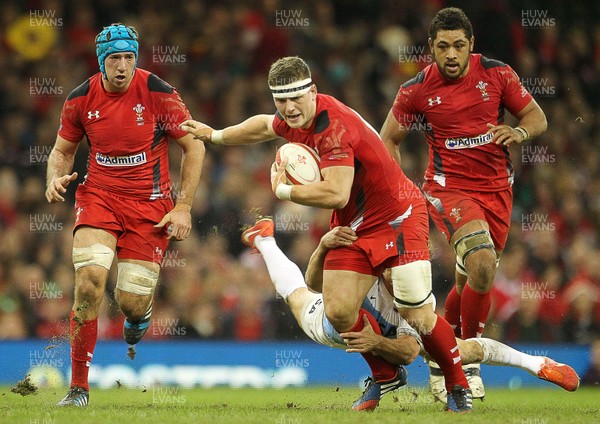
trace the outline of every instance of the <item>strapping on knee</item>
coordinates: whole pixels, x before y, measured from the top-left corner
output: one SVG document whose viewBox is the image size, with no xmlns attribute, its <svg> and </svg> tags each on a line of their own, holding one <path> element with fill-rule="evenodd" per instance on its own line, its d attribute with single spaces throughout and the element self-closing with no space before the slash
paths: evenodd
<svg viewBox="0 0 600 424">
<path fill-rule="evenodd" d="M 152 295 L 157 284 L 159 273 L 147 267 L 138 264 L 127 262 L 120 262 L 118 265 L 118 274 L 116 288 L 126 292 L 138 295 Z"/>
<path fill-rule="evenodd" d="M 394 303 L 397 308 L 418 308 L 426 304 L 435 303 L 435 298 L 432 292 L 431 264 L 426 260 L 419 260 L 404 265 L 398 266 L 392 268 L 392 279 L 394 295 Z"/>
<path fill-rule="evenodd" d="M 99 243 L 93 245 L 88 247 L 74 247 L 72 251 L 72 259 L 75 270 L 77 270 L 83 267 L 93 265 L 102 267 L 108 270 L 111 268 L 115 253 L 112 249 Z"/>
<path fill-rule="evenodd" d="M 494 243 L 488 230 L 480 230 L 469 234 L 467 234 L 455 242 L 453 246 L 456 254 L 457 270 L 461 274 L 466 275 L 465 261 L 473 253 L 483 249 L 489 249 L 496 255 Z"/>
</svg>

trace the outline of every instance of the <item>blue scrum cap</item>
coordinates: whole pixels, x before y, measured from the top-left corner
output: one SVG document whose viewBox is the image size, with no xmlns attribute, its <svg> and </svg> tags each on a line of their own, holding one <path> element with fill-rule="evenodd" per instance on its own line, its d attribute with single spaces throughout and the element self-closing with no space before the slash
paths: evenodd
<svg viewBox="0 0 600 424">
<path fill-rule="evenodd" d="M 139 45 L 137 40 L 138 38 L 135 28 L 124 25 L 120 23 L 114 23 L 104 28 L 96 37 L 96 51 L 101 73 L 107 78 L 105 70 L 104 61 L 108 55 L 119 52 L 134 52 L 137 63 Z"/>
</svg>

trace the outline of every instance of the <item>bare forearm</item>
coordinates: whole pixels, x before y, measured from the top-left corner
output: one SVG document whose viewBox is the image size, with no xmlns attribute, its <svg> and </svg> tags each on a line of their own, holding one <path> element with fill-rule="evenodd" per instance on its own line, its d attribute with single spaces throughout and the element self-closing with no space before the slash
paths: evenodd
<svg viewBox="0 0 600 424">
<path fill-rule="evenodd" d="M 222 142 L 217 144 L 233 145 L 254 144 L 274 139 L 276 136 L 270 127 L 272 116 L 268 115 L 256 115 L 247 119 L 239 124 L 228 127 L 222 130 Z"/>
<path fill-rule="evenodd" d="M 523 117 L 519 122 L 518 126 L 524 129 L 529 134 L 529 138 L 533 138 L 541 134 L 546 131 L 547 127 L 547 123 L 545 115 L 541 110 L 535 110 Z"/>
<path fill-rule="evenodd" d="M 188 150 L 183 153 L 181 165 L 181 188 L 177 197 L 177 206 L 182 205 L 188 206 L 187 210 L 191 209 L 197 187 L 202 171 L 203 162 L 205 154 L 205 147 L 202 142 L 196 141 Z"/>
<path fill-rule="evenodd" d="M 324 247 L 322 243 L 320 243 L 311 256 L 309 260 L 305 277 L 305 281 L 310 289 L 316 292 L 322 292 L 323 276 L 323 266 L 324 262 L 328 249 Z"/>
<path fill-rule="evenodd" d="M 74 155 L 65 153 L 59 150 L 55 146 L 52 150 L 48 157 L 47 166 L 46 185 L 48 186 L 52 180 L 61 177 L 70 173 L 73 168 L 74 162 Z"/>
<path fill-rule="evenodd" d="M 389 362 L 399 365 L 410 365 L 416 356 L 413 348 L 403 342 L 404 338 L 396 339 L 389 339 L 380 335 L 377 335 L 378 342 L 376 346 L 373 347 L 372 352 L 383 358 Z"/>
<path fill-rule="evenodd" d="M 296 185 L 292 187 L 291 195 L 291 199 L 293 202 L 307 206 L 316 207 L 326 209 L 341 209 L 347 204 L 348 198 L 338 191 L 337 186 L 328 181 L 322 181 L 320 182 L 304 186 L 300 185 Z"/>
<path fill-rule="evenodd" d="M 399 145 L 404 138 L 406 137 L 407 133 L 396 120 L 391 110 L 390 110 L 380 132 L 381 138 L 392 157 L 400 166 L 401 162 L 401 157 L 399 149 Z"/>
</svg>

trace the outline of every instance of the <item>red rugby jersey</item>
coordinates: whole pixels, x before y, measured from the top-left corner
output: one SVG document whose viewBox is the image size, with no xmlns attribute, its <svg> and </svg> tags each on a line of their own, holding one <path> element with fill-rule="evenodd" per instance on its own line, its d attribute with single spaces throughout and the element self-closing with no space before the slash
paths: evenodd
<svg viewBox="0 0 600 424">
<path fill-rule="evenodd" d="M 489 59 L 479 54 L 471 54 L 468 74 L 457 80 L 446 79 L 440 72 L 437 65 L 433 63 L 400 87 L 392 108 L 395 119 L 408 130 L 425 130 L 429 146 L 429 162 L 425 177 L 428 182 L 434 181 L 443 187 L 479 191 L 499 191 L 511 187 L 513 180 L 513 169 L 508 148 L 491 143 L 492 135 L 486 135 L 488 123 L 495 125 L 504 123 L 505 108 L 513 115 L 520 112 L 533 98 L 522 85 L 518 76 L 511 67 L 501 62 Z"/>
<path fill-rule="evenodd" d="M 179 124 L 190 117 L 189 112 L 175 89 L 155 75 L 138 68 L 127 91 L 122 93 L 108 93 L 101 84 L 101 73 L 97 73 L 71 92 L 63 106 L 58 134 L 69 142 L 79 143 L 85 135 L 89 144 L 88 170 L 84 184 L 115 193 L 124 197 L 150 200 L 169 197 L 172 190 L 168 162 L 168 136 L 177 139 L 188 134 L 178 128 Z"/>
<path fill-rule="evenodd" d="M 412 202 L 422 201 L 421 194 L 414 184 L 407 178 L 389 153 L 376 131 L 356 112 L 331 96 L 318 93 L 316 113 L 310 128 L 306 129 L 292 129 L 278 112 L 273 122 L 273 128 L 276 134 L 291 142 L 302 143 L 316 150 L 321 159 L 320 164 L 321 169 L 333 166 L 347 166 L 354 167 L 355 175 L 348 204 L 343 209 L 335 210 L 332 215 L 331 226 L 350 226 L 360 233 L 394 220 L 409 211 Z"/>
</svg>

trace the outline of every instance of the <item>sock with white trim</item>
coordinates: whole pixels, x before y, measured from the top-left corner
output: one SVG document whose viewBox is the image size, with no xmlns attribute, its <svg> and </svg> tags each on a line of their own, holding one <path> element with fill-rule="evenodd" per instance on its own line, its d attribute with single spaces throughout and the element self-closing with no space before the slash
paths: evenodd
<svg viewBox="0 0 600 424">
<path fill-rule="evenodd" d="M 483 350 L 483 358 L 482 363 L 490 365 L 518 367 L 525 370 L 531 374 L 536 376 L 544 362 L 544 357 L 530 355 L 519 351 L 495 340 L 487 338 L 471 338 L 466 341 L 474 341 L 481 345 Z"/>
</svg>

